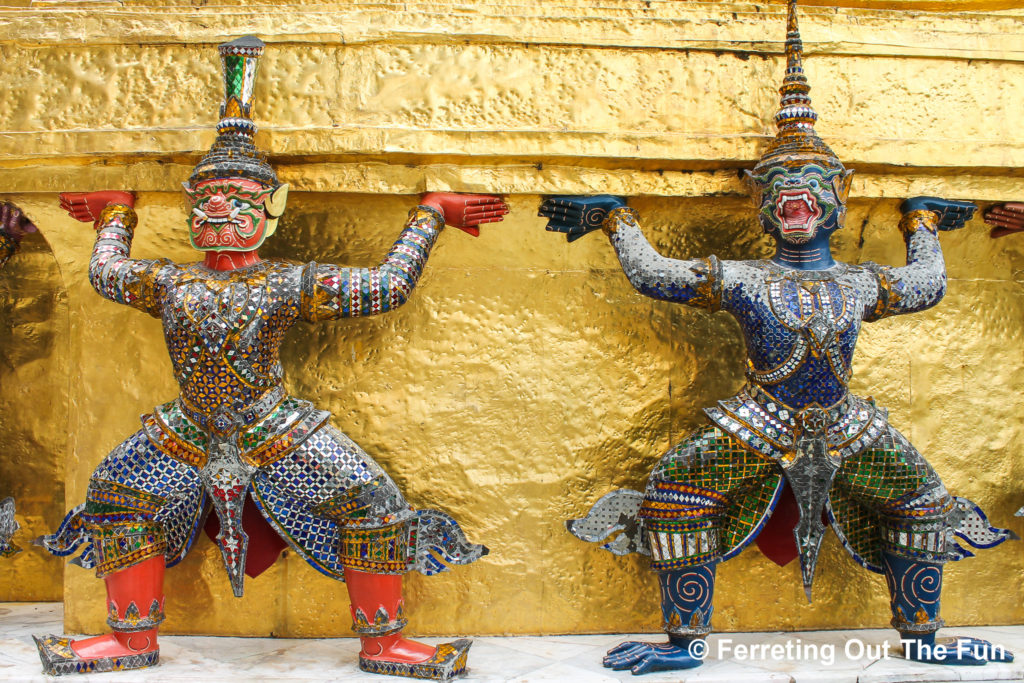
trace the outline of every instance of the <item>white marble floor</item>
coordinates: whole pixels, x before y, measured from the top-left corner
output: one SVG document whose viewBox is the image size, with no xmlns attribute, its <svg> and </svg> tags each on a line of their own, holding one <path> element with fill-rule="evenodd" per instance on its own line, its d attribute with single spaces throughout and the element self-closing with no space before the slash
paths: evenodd
<svg viewBox="0 0 1024 683">
<path fill-rule="evenodd" d="M 704 666 L 685 672 L 649 674 L 633 680 L 642 683 L 690 682 L 699 683 L 818 683 L 882 683 L 1013 680 L 1024 681 L 1024 626 L 947 628 L 944 635 L 968 634 L 989 640 L 1021 655 L 1017 664 L 989 664 L 983 667 L 946 667 L 908 662 L 886 650 L 886 643 L 897 645 L 892 630 L 829 631 L 790 633 L 729 633 L 714 635 L 709 639 L 710 652 Z M 153 669 L 75 677 L 72 681 L 150 682 L 193 681 L 370 681 L 384 683 L 410 680 L 364 674 L 355 665 L 359 642 L 354 638 L 311 640 L 165 636 L 161 638 L 161 665 Z M 605 650 L 631 636 L 598 635 L 594 636 L 478 637 L 470 653 L 470 672 L 463 681 L 559 681 L 631 681 L 631 674 L 603 669 L 599 663 Z M 31 634 L 61 633 L 62 605 L 55 603 L 0 603 L 0 681 L 53 681 L 42 675 Z M 658 641 L 658 636 L 639 636 Z M 442 639 L 425 639 L 434 644 Z"/>
</svg>

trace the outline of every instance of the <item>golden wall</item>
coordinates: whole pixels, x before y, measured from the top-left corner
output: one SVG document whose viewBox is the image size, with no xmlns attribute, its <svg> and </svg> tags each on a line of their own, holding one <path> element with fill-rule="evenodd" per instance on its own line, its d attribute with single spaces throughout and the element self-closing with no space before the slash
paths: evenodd
<svg viewBox="0 0 1024 683">
<path fill-rule="evenodd" d="M 701 422 L 701 408 L 733 392 L 743 382 L 741 337 L 732 319 L 645 299 L 630 288 L 604 238 L 594 234 L 572 245 L 545 231 L 535 211 L 543 194 L 611 192 L 631 196 L 652 242 L 666 255 L 748 258 L 769 254 L 736 173 L 754 163 L 770 134 L 783 67 L 784 5 L 684 2 L 452 3 L 222 3 L 216 8 L 166 2 L 35 2 L 0 10 L 0 72 L 8 105 L 0 108 L 0 188 L 42 227 L 0 277 L 0 440 L 4 454 L 0 492 L 19 495 L 26 540 L 59 520 L 62 508 L 81 502 L 91 468 L 138 425 L 138 415 L 176 395 L 158 321 L 95 295 L 85 277 L 93 232 L 59 212 L 55 193 L 121 187 L 139 192 L 138 257 L 196 258 L 184 237 L 180 183 L 212 139 L 220 88 L 214 44 L 251 31 L 268 41 L 256 97 L 259 141 L 292 189 L 290 208 L 263 256 L 372 266 L 387 252 L 417 194 L 427 190 L 492 191 L 508 195 L 512 215 L 474 240 L 457 230 L 445 233 L 411 302 L 387 316 L 293 329 L 283 351 L 288 387 L 321 407 L 393 475 L 414 505 L 446 508 L 491 555 L 448 574 L 407 579 L 411 629 L 420 634 L 636 631 L 657 629 L 656 581 L 638 557 L 616 558 L 567 534 L 563 524 L 615 486 L 641 487 L 658 454 Z M 898 198 L 924 193 L 989 202 L 1024 199 L 1024 12 L 1007 2 L 848 1 L 802 11 L 806 63 L 822 135 L 856 172 L 847 227 L 836 240 L 840 259 L 901 263 Z M 1012 511 L 1024 504 L 1022 394 L 1024 387 L 1024 238 L 991 239 L 977 219 L 964 231 L 942 235 L 951 278 L 947 299 L 930 312 L 867 326 L 862 334 L 853 388 L 889 407 L 893 422 L 925 453 L 952 490 L 985 506 L 996 522 L 1024 532 Z M 291 554 L 233 599 L 215 547 L 203 538 L 187 560 L 168 573 L 168 632 L 295 636 L 350 635 L 345 586 L 323 578 Z M 862 627 L 888 624 L 884 580 L 855 566 L 830 535 L 821 559 L 815 604 L 806 605 L 796 565 L 778 569 L 753 548 L 720 568 L 715 627 L 726 630 Z M 1024 546 L 1010 543 L 948 568 L 943 614 L 950 624 L 1019 623 L 1024 617 Z M 30 551 L 0 566 L 0 599 L 64 598 L 69 631 L 100 631 L 104 619 L 100 582 L 83 571 Z"/>
</svg>

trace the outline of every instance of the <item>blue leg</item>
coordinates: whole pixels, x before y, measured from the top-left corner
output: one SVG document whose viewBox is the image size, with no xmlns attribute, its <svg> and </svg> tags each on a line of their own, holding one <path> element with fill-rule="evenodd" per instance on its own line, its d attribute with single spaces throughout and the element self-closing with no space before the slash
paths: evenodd
<svg viewBox="0 0 1024 683">
<path fill-rule="evenodd" d="M 662 609 L 665 629 L 669 636 L 669 643 L 654 643 L 639 641 L 624 642 L 609 651 L 603 661 L 603 666 L 617 670 L 629 669 L 636 675 L 657 671 L 689 669 L 700 665 L 706 653 L 705 637 L 711 630 L 712 601 L 717 561 L 681 569 L 659 571 Z"/>
<path fill-rule="evenodd" d="M 883 551 L 884 568 L 889 590 L 893 616 L 892 624 L 900 633 L 905 655 L 908 659 L 930 663 L 952 665 L 983 665 L 989 662 L 1013 662 L 1012 653 L 985 640 L 966 637 L 937 639 L 935 633 L 944 624 L 939 614 L 943 564 L 904 557 Z"/>
</svg>

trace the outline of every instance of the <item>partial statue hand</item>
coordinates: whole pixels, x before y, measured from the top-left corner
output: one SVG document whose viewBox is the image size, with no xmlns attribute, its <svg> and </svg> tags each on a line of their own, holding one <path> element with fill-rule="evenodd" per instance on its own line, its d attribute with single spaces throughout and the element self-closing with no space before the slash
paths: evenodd
<svg viewBox="0 0 1024 683">
<path fill-rule="evenodd" d="M 598 195 L 589 197 L 575 196 L 559 196 L 549 197 L 541 204 L 538 215 L 549 219 L 545 229 L 566 234 L 568 242 L 572 242 L 590 232 L 599 229 L 610 211 L 627 205 L 622 198 L 610 195 Z"/>
<path fill-rule="evenodd" d="M 1024 203 L 1012 202 L 992 206 L 984 214 L 985 222 L 995 227 L 991 232 L 991 237 L 996 238 L 1024 230 Z"/>
<path fill-rule="evenodd" d="M 939 217 L 938 229 L 946 231 L 960 229 L 971 219 L 977 209 L 976 205 L 970 202 L 947 200 L 935 197 L 922 196 L 910 198 L 904 201 L 900 207 L 901 213 L 905 214 L 916 210 L 925 210 L 937 213 Z"/>
<path fill-rule="evenodd" d="M 18 207 L 13 204 L 6 202 L 0 203 L 0 230 L 18 242 L 27 234 L 38 231 L 36 227 L 24 214 Z"/>
<path fill-rule="evenodd" d="M 110 204 L 122 204 L 133 207 L 135 199 L 133 193 L 120 191 L 97 191 L 86 193 L 60 193 L 60 205 L 62 209 L 66 210 L 71 217 L 82 222 L 91 222 L 95 225 L 103 209 Z"/>
<path fill-rule="evenodd" d="M 991 662 L 1006 663 L 1015 661 L 1013 653 L 989 641 L 967 636 L 957 636 L 949 638 L 936 638 L 934 645 L 927 646 L 908 638 L 904 644 L 904 654 L 907 659 L 936 664 L 978 666 Z"/>
<path fill-rule="evenodd" d="M 508 206 L 501 197 L 493 195 L 448 193 L 435 192 L 426 194 L 420 199 L 420 204 L 436 209 L 444 216 L 446 225 L 458 228 L 475 237 L 479 235 L 479 225 L 485 223 L 500 222 L 509 211 Z"/>
</svg>

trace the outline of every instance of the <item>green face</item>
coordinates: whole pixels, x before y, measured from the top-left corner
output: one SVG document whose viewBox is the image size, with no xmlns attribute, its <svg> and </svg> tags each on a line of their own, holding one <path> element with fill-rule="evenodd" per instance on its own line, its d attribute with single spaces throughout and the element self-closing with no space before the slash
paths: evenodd
<svg viewBox="0 0 1024 683">
<path fill-rule="evenodd" d="M 249 179 L 230 178 L 209 180 L 198 183 L 194 189 L 185 189 L 193 211 L 189 217 L 190 240 L 194 248 L 205 251 L 248 251 L 259 247 L 265 239 L 268 220 L 265 203 L 273 190 Z"/>
<path fill-rule="evenodd" d="M 850 172 L 820 166 L 816 164 L 806 164 L 794 169 L 776 166 L 759 175 L 750 177 L 759 193 L 759 219 L 765 231 L 777 238 L 793 244 L 804 244 L 814 239 L 820 233 L 830 234 L 841 226 L 845 215 L 845 197 Z"/>
</svg>

